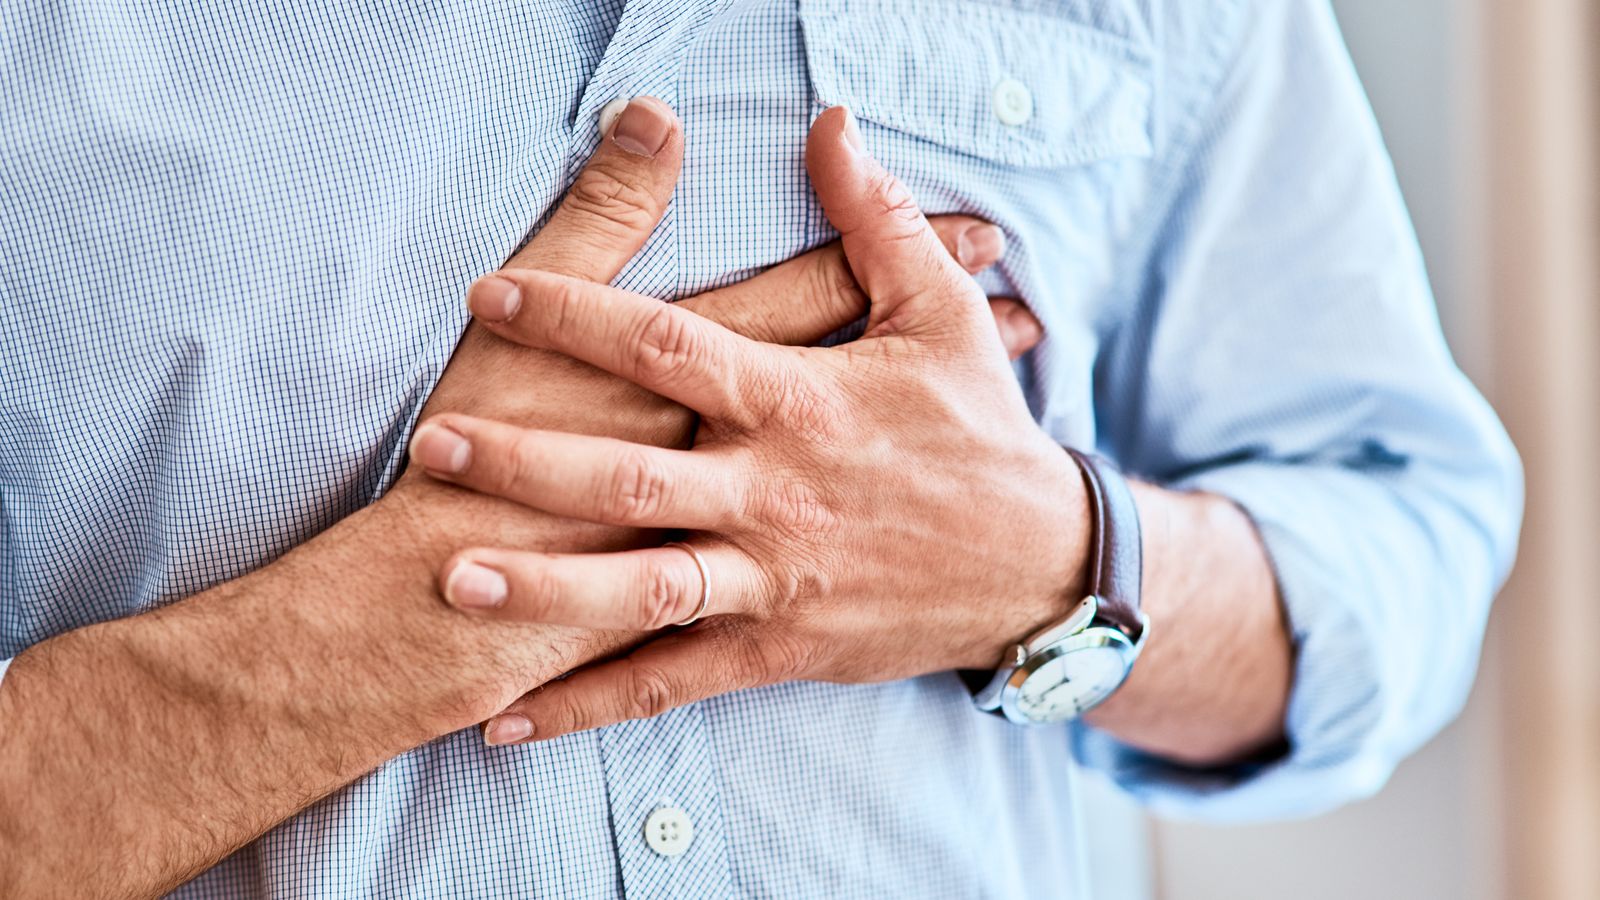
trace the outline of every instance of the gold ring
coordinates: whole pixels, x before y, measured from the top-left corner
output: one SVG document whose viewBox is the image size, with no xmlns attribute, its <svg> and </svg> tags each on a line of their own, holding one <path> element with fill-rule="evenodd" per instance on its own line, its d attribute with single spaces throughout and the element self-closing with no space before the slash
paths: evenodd
<svg viewBox="0 0 1600 900">
<path fill-rule="evenodd" d="M 685 620 L 675 624 L 679 627 L 691 625 L 704 615 L 708 608 L 711 591 L 711 579 L 709 567 L 702 555 L 693 547 L 685 543 L 679 542 L 668 542 L 664 547 L 673 547 L 683 550 L 691 556 L 702 578 L 702 591 L 698 606 L 695 612 Z"/>
</svg>

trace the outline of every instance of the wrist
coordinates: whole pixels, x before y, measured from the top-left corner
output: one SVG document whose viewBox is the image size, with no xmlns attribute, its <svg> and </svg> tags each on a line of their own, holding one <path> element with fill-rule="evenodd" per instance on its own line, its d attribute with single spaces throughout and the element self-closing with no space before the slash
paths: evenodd
<svg viewBox="0 0 1600 900">
<path fill-rule="evenodd" d="M 997 669 L 983 683 L 974 675 L 964 675 L 980 709 L 1002 715 L 1017 724 L 1046 724 L 1077 718 L 1098 707 L 1121 688 L 1138 659 L 1149 631 L 1149 618 L 1142 609 L 1143 532 L 1134 499 L 1124 477 L 1106 460 L 1067 448 L 1065 452 L 1080 478 L 1088 510 L 1089 549 L 1084 561 L 1088 577 L 1067 615 L 1055 616 L 1012 646 Z"/>
<path fill-rule="evenodd" d="M 336 628 L 324 637 L 333 652 L 349 654 L 351 668 L 384 680 L 388 674 L 405 674 L 407 703 L 398 706 L 381 697 L 373 698 L 385 715 L 398 715 L 409 721 L 391 723 L 414 726 L 419 743 L 484 721 L 517 697 L 601 652 L 585 634 L 552 627 L 506 624 L 461 615 L 440 599 L 436 575 L 449 555 L 477 540 L 508 540 L 524 547 L 554 548 L 575 537 L 572 528 L 520 509 L 480 510 L 483 499 L 420 478 L 409 485 L 399 485 L 377 503 L 346 520 L 339 546 L 309 562 L 314 577 L 331 562 L 348 574 L 336 591 L 317 590 L 309 600 Z"/>
<path fill-rule="evenodd" d="M 452 675 L 462 689 L 444 696 L 440 709 L 455 730 L 482 722 L 526 692 L 584 664 L 612 654 L 637 642 L 640 636 L 617 632 L 509 622 L 466 616 L 444 602 L 438 592 L 438 574 L 451 555 L 470 546 L 503 546 L 542 552 L 595 552 L 633 549 L 653 540 L 650 533 L 559 518 L 418 476 L 402 483 L 364 513 L 358 523 L 365 554 L 393 573 L 405 572 L 403 585 L 387 587 L 383 605 L 398 613 L 397 604 L 411 610 L 409 646 L 427 648 L 424 671 L 436 670 L 442 659 L 459 667 Z"/>
<path fill-rule="evenodd" d="M 1027 476 L 1018 479 L 1017 501 L 1003 513 L 1009 521 L 1031 523 L 1022 530 L 1027 539 L 1010 542 L 1007 549 L 1016 556 L 995 565 L 1014 576 L 1003 603 L 984 605 L 979 611 L 984 618 L 973 632 L 983 636 L 983 642 L 960 668 L 994 669 L 997 664 L 1013 658 L 1015 646 L 1034 633 L 1069 614 L 1085 597 L 1091 541 L 1090 511 L 1082 477 L 1071 457 L 1041 432 Z"/>
<path fill-rule="evenodd" d="M 1189 765 L 1214 767 L 1247 758 L 1282 741 L 1293 656 L 1292 644 L 1277 596 L 1276 579 L 1252 521 L 1233 502 L 1215 495 L 1173 491 L 1149 485 L 1134 485 L 1135 496 L 1147 528 L 1145 607 L 1160 627 L 1125 686 L 1089 718 L 1089 723 L 1144 751 Z"/>
</svg>

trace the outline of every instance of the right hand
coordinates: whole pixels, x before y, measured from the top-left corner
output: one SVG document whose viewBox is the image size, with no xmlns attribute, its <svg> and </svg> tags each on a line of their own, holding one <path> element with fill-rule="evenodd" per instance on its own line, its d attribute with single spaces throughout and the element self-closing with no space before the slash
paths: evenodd
<svg viewBox="0 0 1600 900">
<path fill-rule="evenodd" d="M 475 322 L 470 325 L 423 412 L 423 418 L 442 412 L 459 412 L 512 424 L 686 449 L 691 442 L 696 420 L 690 411 L 612 375 L 556 353 L 528 348 L 506 341 Z M 509 268 L 532 268 L 608 284 L 646 242 L 667 206 L 678 176 L 683 146 L 681 125 L 668 107 L 653 98 L 637 98 L 628 106 L 544 228 L 505 264 Z M 375 509 L 378 540 L 397 541 L 428 581 L 448 557 L 465 547 L 490 545 L 546 552 L 589 552 L 630 549 L 660 541 L 655 533 L 564 518 L 426 478 L 415 464 Z M 864 315 L 868 305 L 837 241 L 779 264 L 744 282 L 683 299 L 680 304 L 748 337 L 771 343 L 811 344 Z M 538 653 L 508 652 L 504 683 L 495 684 L 482 699 L 490 713 L 557 674 L 635 644 L 640 635 L 541 625 L 501 638 L 509 643 L 536 642 Z M 930 220 L 946 247 L 974 274 L 993 264 L 1004 249 L 1000 230 L 968 216 L 942 216 Z M 1032 348 L 1042 334 L 1036 319 L 1016 300 L 995 300 L 992 306 L 1003 341 L 1014 358 Z M 446 450 L 424 430 L 416 435 L 409 452 L 415 461 Z"/>
<path fill-rule="evenodd" d="M 514 345 L 471 322 L 421 415 L 460 412 L 513 424 L 686 448 L 695 421 L 689 410 L 564 355 Z M 643 246 L 667 207 L 679 174 L 683 148 L 681 123 L 665 104 L 653 98 L 636 98 L 613 126 L 548 223 L 504 267 L 532 268 L 608 284 Z M 744 282 L 684 299 L 680 304 L 748 337 L 771 343 L 811 344 L 865 314 L 867 305 L 837 241 L 777 265 Z M 433 539 L 451 546 L 434 548 L 440 560 L 459 547 L 487 539 L 532 550 L 593 550 L 637 546 L 646 538 L 638 532 L 565 520 L 452 488 L 407 471 L 390 495 L 417 511 L 418 520 L 446 525 Z M 993 264 L 1004 250 L 1000 230 L 967 216 L 940 216 L 930 220 L 948 249 L 974 274 Z M 1019 301 L 1004 298 L 991 301 L 998 328 L 1013 359 L 1033 348 L 1043 334 L 1038 322 Z"/>
<path fill-rule="evenodd" d="M 0 845 L 0 896 L 164 894 L 301 809 L 405 749 L 486 719 L 540 682 L 637 641 L 635 634 L 470 621 L 438 600 L 436 569 L 455 551 L 475 543 L 579 551 L 632 545 L 640 532 L 584 525 L 433 481 L 419 473 L 405 475 L 388 495 L 259 570 L 153 612 L 75 629 L 25 649 L 7 674 L 0 701 Z M 695 422 L 685 410 L 561 355 L 523 349 L 475 325 L 468 330 L 426 407 L 427 413 L 456 411 L 536 426 L 671 445 L 687 443 Z M 645 242 L 671 196 L 683 148 L 677 119 L 653 101 L 641 101 L 646 118 L 667 124 L 653 156 L 627 152 L 622 132 L 609 135 L 548 226 L 508 263 L 607 282 Z M 737 286 L 685 300 L 691 307 L 743 333 L 771 341 L 812 342 L 866 309 L 836 246 L 803 255 Z M 951 247 L 974 220 L 944 220 L 940 232 Z"/>
</svg>

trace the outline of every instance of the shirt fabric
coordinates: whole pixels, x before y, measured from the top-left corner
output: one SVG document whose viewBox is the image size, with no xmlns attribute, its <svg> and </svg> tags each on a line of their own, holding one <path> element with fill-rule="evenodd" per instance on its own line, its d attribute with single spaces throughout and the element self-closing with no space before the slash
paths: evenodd
<svg viewBox="0 0 1600 900">
<path fill-rule="evenodd" d="M 867 144 L 931 212 L 968 212 L 1004 227 L 1009 253 L 984 286 L 1027 299 L 1048 335 L 1017 369 L 1042 429 L 1063 443 L 1102 450 L 1136 477 L 1233 497 L 1256 521 L 1275 567 L 1298 652 L 1285 757 L 1250 768 L 1194 772 L 1133 752 L 1082 726 L 1019 728 L 977 711 L 953 674 L 866 686 L 792 683 L 720 697 L 657 717 L 511 749 L 489 749 L 469 730 L 407 753 L 294 817 L 177 892 L 181 897 L 552 896 L 1085 897 L 1074 757 L 1090 762 L 1159 811 L 1226 821 L 1307 813 L 1377 790 L 1393 766 L 1457 712 L 1470 683 L 1491 595 L 1510 564 L 1522 502 L 1517 458 L 1493 415 L 1452 362 L 1439 332 L 1422 261 L 1375 124 L 1325 2 L 1314 0 L 902 0 L 549 0 L 413 4 L 286 0 L 167 5 L 26 0 L 0 15 L 0 504 L 0 658 L 89 623 L 138 614 L 257 569 L 380 495 L 398 472 L 406 436 L 463 329 L 466 285 L 505 260 L 556 201 L 597 144 L 596 114 L 610 99 L 653 93 L 680 111 L 688 140 L 682 178 L 665 220 L 616 284 L 668 299 L 731 283 L 834 237 L 803 174 L 803 136 L 826 105 L 852 106 Z M 684 810 L 695 832 L 682 856 L 660 856 L 643 840 L 644 819 L 661 805 Z"/>
</svg>

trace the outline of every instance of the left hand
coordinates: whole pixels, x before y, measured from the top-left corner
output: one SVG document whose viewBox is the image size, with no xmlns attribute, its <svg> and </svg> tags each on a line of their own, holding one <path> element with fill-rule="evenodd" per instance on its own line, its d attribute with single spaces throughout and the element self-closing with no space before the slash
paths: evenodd
<svg viewBox="0 0 1600 900">
<path fill-rule="evenodd" d="M 697 411 L 703 418 L 693 450 L 673 450 L 604 438 L 526 429 L 451 413 L 430 420 L 466 437 L 471 449 L 462 472 L 428 471 L 437 478 L 576 519 L 642 528 L 685 529 L 712 574 L 706 618 L 529 694 L 502 714 L 527 717 L 537 740 L 644 716 L 728 691 L 790 680 L 881 681 L 958 668 L 993 668 L 1007 645 L 1068 610 L 1081 591 L 1088 527 L 1083 485 L 1071 460 L 1034 423 L 1006 357 L 983 292 L 949 255 L 903 186 L 865 153 L 847 110 L 831 109 L 818 118 L 807 141 L 807 167 L 870 307 L 867 332 L 851 345 L 822 349 L 762 345 L 681 308 L 598 284 L 538 271 L 502 271 L 478 281 L 468 299 L 473 310 L 513 295 L 510 320 L 483 323 L 506 339 L 586 361 Z M 700 604 L 704 582 L 693 557 L 678 547 L 610 553 L 550 554 L 478 547 L 455 554 L 440 574 L 449 602 L 471 615 L 608 629 L 653 630 L 687 620 Z"/>
</svg>

